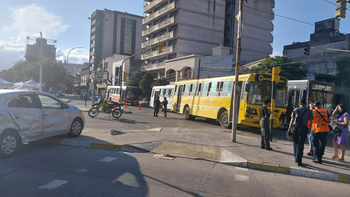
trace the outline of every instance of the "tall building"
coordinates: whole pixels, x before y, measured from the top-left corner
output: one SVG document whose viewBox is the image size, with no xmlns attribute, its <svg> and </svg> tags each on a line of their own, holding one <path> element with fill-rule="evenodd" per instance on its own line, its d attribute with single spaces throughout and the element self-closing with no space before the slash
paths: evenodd
<svg viewBox="0 0 350 197">
<path fill-rule="evenodd" d="M 143 10 L 147 15 L 143 20 L 143 24 L 145 28 L 142 32 L 143 39 L 142 46 L 144 49 L 163 41 L 165 45 L 162 53 L 158 53 L 157 49 L 142 55 L 141 59 L 145 61 L 144 71 L 153 72 L 155 77 L 165 77 L 165 60 L 177 58 L 194 54 L 199 55 L 210 55 L 212 52 L 212 48 L 222 45 L 232 48 L 230 53 L 235 55 L 236 47 L 236 43 L 237 21 L 235 16 L 238 14 L 238 0 L 169 0 L 144 0 L 148 3 L 144 6 Z M 273 9 L 274 7 L 274 0 L 261 0 L 257 1 L 248 1 L 248 3 L 244 3 L 244 13 L 243 20 L 244 26 L 243 30 L 241 62 L 245 62 L 254 61 L 269 56 L 272 52 L 271 44 L 273 40 L 271 33 L 273 29 L 272 21 L 274 17 Z"/>
<path fill-rule="evenodd" d="M 142 18 L 144 17 L 135 15 L 122 12 L 103 9 L 105 10 L 97 10 L 92 13 L 90 18 L 91 22 L 90 49 L 89 61 L 91 65 L 91 71 L 94 67 L 97 68 L 103 68 L 102 60 L 115 54 L 124 55 L 131 55 L 141 51 L 141 46 Z"/>
<path fill-rule="evenodd" d="M 42 45 L 43 53 L 43 58 L 50 58 L 51 60 L 55 60 L 56 58 L 56 49 L 55 45 L 51 45 L 47 44 L 47 39 L 41 38 L 36 38 L 35 40 L 35 44 L 27 44 L 26 47 L 26 55 L 25 53 L 26 58 L 32 58 L 30 57 L 39 58 L 40 49 L 40 45 Z"/>
</svg>

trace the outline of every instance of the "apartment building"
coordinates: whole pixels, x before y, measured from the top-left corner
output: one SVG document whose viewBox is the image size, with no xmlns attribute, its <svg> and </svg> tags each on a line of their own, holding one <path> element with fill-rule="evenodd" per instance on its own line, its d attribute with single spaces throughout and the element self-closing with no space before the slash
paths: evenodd
<svg viewBox="0 0 350 197">
<path fill-rule="evenodd" d="M 102 60 L 111 56 L 114 54 L 125 55 L 129 56 L 136 53 L 141 51 L 142 16 L 135 15 L 124 12 L 114 11 L 105 9 L 103 10 L 97 10 L 93 12 L 89 18 L 91 21 L 90 48 L 89 62 L 90 62 L 92 68 L 99 68 L 103 67 Z"/>
<path fill-rule="evenodd" d="M 211 55 L 212 49 L 221 45 L 231 48 L 230 54 L 235 54 L 236 48 L 236 43 L 237 21 L 235 16 L 238 14 L 238 0 L 145 0 L 147 3 L 142 10 L 148 15 L 143 20 L 143 24 L 145 28 L 142 32 L 143 39 L 142 46 L 143 50 L 160 42 L 166 43 L 161 54 L 156 49 L 142 55 L 141 59 L 146 61 L 142 69 L 148 72 L 152 72 L 156 78 L 165 77 L 165 61 L 172 59 L 190 55 Z M 275 4 L 273 0 L 260 0 L 258 1 L 248 1 L 248 3 L 244 3 L 244 13 L 243 20 L 244 24 L 242 40 L 242 49 L 241 62 L 251 62 L 269 56 L 272 52 L 271 44 L 273 41 L 273 37 L 271 33 L 273 29 L 272 21 L 274 17 L 273 9 Z"/>
<path fill-rule="evenodd" d="M 26 52 L 25 56 L 28 58 L 32 57 L 39 58 L 40 48 L 40 44 L 42 47 L 42 52 L 43 58 L 50 58 L 51 60 L 55 60 L 56 58 L 56 49 L 55 45 L 53 45 L 47 44 L 47 39 L 43 38 L 36 38 L 35 40 L 35 44 L 27 44 L 26 47 Z"/>
</svg>

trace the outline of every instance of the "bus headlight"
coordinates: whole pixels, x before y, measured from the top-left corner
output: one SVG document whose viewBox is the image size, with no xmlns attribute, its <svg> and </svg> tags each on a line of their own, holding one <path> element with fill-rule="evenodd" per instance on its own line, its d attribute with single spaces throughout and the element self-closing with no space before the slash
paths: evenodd
<svg viewBox="0 0 350 197">
<path fill-rule="evenodd" d="M 251 108 L 247 107 L 246 109 L 246 113 L 249 114 L 257 115 L 257 112 L 255 108 Z"/>
</svg>

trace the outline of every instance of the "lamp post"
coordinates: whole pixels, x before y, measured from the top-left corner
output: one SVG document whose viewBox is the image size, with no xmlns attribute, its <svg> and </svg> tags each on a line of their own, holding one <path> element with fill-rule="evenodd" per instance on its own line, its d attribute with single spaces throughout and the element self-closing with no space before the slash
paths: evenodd
<svg viewBox="0 0 350 197">
<path fill-rule="evenodd" d="M 72 48 L 68 51 L 66 63 L 66 71 L 65 84 L 64 82 L 65 86 L 65 89 L 67 87 L 66 80 L 67 80 L 68 70 L 68 65 L 69 55 L 72 50 L 78 49 L 82 49 L 84 47 L 75 47 L 73 48 Z"/>
</svg>

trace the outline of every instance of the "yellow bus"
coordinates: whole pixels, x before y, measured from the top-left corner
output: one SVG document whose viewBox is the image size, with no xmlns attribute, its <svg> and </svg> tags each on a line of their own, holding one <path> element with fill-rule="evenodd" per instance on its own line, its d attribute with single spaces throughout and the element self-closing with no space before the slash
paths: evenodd
<svg viewBox="0 0 350 197">
<path fill-rule="evenodd" d="M 233 85 L 235 80 L 235 76 L 229 76 L 225 77 L 220 77 L 200 79 L 195 79 L 180 81 L 175 83 L 175 88 L 172 106 L 174 112 L 185 114 L 185 119 L 192 120 L 196 117 L 204 117 L 208 119 L 212 119 L 219 120 L 221 126 L 227 128 L 231 127 L 232 119 L 232 99 Z M 257 74 L 256 73 L 239 75 L 238 82 L 238 90 L 237 94 L 239 101 L 239 115 L 237 120 L 238 124 L 259 128 L 260 127 L 259 123 L 260 117 L 260 110 L 263 100 L 271 98 L 272 85 L 271 80 L 271 75 L 267 74 Z M 286 109 L 286 94 L 288 82 L 287 78 L 281 77 L 280 81 L 276 84 L 275 93 L 274 123 L 272 127 L 276 128 L 282 125 L 285 117 Z"/>
</svg>

